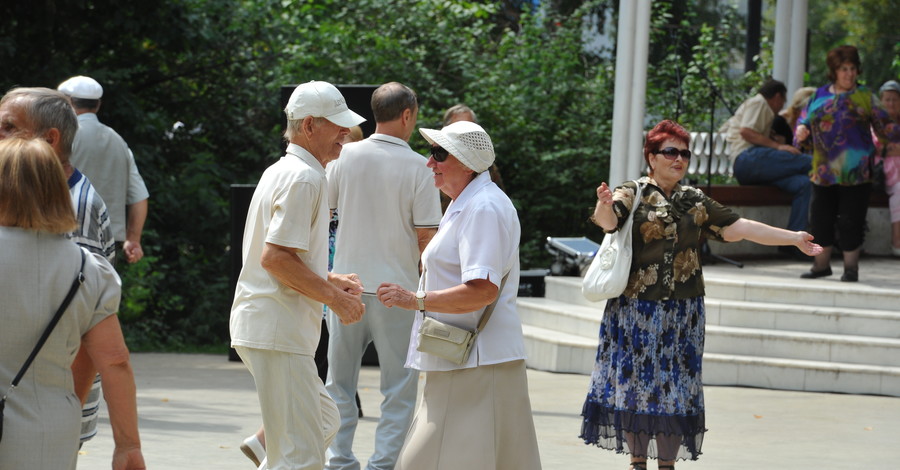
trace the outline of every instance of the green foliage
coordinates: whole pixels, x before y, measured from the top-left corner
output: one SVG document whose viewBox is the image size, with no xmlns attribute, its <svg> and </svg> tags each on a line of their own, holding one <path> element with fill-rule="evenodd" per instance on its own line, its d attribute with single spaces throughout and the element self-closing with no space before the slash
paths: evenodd
<svg viewBox="0 0 900 470">
<path fill-rule="evenodd" d="M 501 175 L 522 222 L 521 257 L 523 268 L 549 265 L 543 247 L 546 236 L 587 236 L 599 241 L 601 231 L 587 222 L 597 184 L 607 178 L 612 124 L 614 60 L 582 51 L 582 19 L 616 9 L 619 1 L 543 1 L 544 8 L 531 12 L 531 1 L 395 0 L 160 0 L 152 2 L 119 2 L 112 0 L 60 0 L 52 2 L 0 2 L 0 88 L 18 85 L 54 87 L 69 75 L 89 74 L 105 85 L 104 104 L 99 116 L 128 140 L 151 194 L 149 218 L 143 240 L 146 258 L 138 264 L 120 266 L 124 288 L 121 316 L 129 343 L 136 349 L 180 348 L 221 348 L 228 338 L 228 313 L 233 293 L 229 289 L 230 230 L 229 184 L 255 183 L 263 170 L 283 152 L 279 87 L 316 79 L 342 84 L 375 84 L 398 80 L 419 91 L 421 127 L 437 127 L 444 109 L 461 101 L 473 107 L 494 141 Z M 740 57 L 743 21 L 733 8 L 708 0 L 654 1 L 647 100 L 648 126 L 661 118 L 676 118 L 691 130 L 707 131 L 711 117 L 719 125 L 770 70 L 768 52 L 761 54 L 759 73 L 744 76 L 729 69 Z M 423 152 L 427 143 L 415 134 L 410 145 Z M 715 87 L 721 94 L 709 116 Z M 898 72 L 897 52 L 893 50 L 894 75 Z"/>
<path fill-rule="evenodd" d="M 897 14 L 900 9 L 900 0 L 857 0 L 850 2 L 835 0 L 821 0 L 809 3 L 809 13 L 808 26 L 810 30 L 809 59 L 809 79 L 805 84 L 809 86 L 821 86 L 827 82 L 826 56 L 828 51 L 840 45 L 853 45 L 859 48 L 862 64 L 862 71 L 860 81 L 876 89 L 887 79 L 896 79 L 900 70 L 894 65 L 900 56 L 897 46 L 900 42 L 900 18 Z"/>
</svg>

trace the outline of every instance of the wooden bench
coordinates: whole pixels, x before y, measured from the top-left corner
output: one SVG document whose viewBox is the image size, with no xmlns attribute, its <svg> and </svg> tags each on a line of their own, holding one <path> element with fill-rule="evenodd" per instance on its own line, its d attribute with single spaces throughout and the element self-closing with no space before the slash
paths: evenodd
<svg viewBox="0 0 900 470">
<path fill-rule="evenodd" d="M 790 206 L 792 202 L 792 196 L 788 193 L 772 186 L 744 185 L 712 185 L 708 188 L 704 185 L 697 186 L 719 203 L 728 206 L 762 207 L 767 206 Z M 881 191 L 873 191 L 870 200 L 870 207 L 888 207 L 888 195 Z"/>
</svg>

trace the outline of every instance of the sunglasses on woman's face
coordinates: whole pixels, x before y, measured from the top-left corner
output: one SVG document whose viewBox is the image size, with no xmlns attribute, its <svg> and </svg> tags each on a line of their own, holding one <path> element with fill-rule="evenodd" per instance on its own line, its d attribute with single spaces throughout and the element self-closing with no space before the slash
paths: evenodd
<svg viewBox="0 0 900 470">
<path fill-rule="evenodd" d="M 680 155 L 685 162 L 690 159 L 692 154 L 690 150 L 684 149 L 680 149 L 673 147 L 667 147 L 659 150 L 657 153 L 662 154 L 666 159 L 674 161 Z"/>
<path fill-rule="evenodd" d="M 431 157 L 437 162 L 444 162 L 447 158 L 449 156 L 449 152 L 443 148 L 439 146 L 431 146 Z"/>
</svg>

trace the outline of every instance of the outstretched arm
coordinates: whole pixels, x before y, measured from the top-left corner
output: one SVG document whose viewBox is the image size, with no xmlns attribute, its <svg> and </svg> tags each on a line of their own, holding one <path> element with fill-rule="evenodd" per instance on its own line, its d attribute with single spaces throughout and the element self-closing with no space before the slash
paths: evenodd
<svg viewBox="0 0 900 470">
<path fill-rule="evenodd" d="M 822 247 L 812 242 L 813 236 L 806 232 L 800 231 L 791 231 L 770 226 L 766 224 L 749 219 L 741 218 L 734 223 L 724 228 L 722 235 L 725 241 L 732 242 L 744 240 L 748 240 L 762 245 L 777 246 L 793 245 L 809 256 L 814 256 L 822 252 Z"/>
</svg>

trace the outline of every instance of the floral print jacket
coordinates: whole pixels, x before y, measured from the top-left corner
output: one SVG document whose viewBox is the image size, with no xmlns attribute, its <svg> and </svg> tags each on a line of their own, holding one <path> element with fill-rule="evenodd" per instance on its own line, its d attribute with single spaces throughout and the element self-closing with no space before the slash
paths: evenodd
<svg viewBox="0 0 900 470">
<path fill-rule="evenodd" d="M 633 256 L 629 279 L 624 296 L 646 300 L 661 300 L 690 298 L 705 295 L 699 253 L 701 236 L 724 242 L 721 230 L 740 219 L 739 215 L 706 196 L 702 191 L 693 187 L 677 185 L 672 192 L 671 198 L 667 198 L 651 177 L 643 177 L 638 180 L 644 187 L 639 206 L 635 212 L 632 230 L 632 244 Z M 632 180 L 615 189 L 613 195 L 613 208 L 618 220 L 616 231 L 628 218 L 635 198 L 636 186 Z"/>
</svg>

